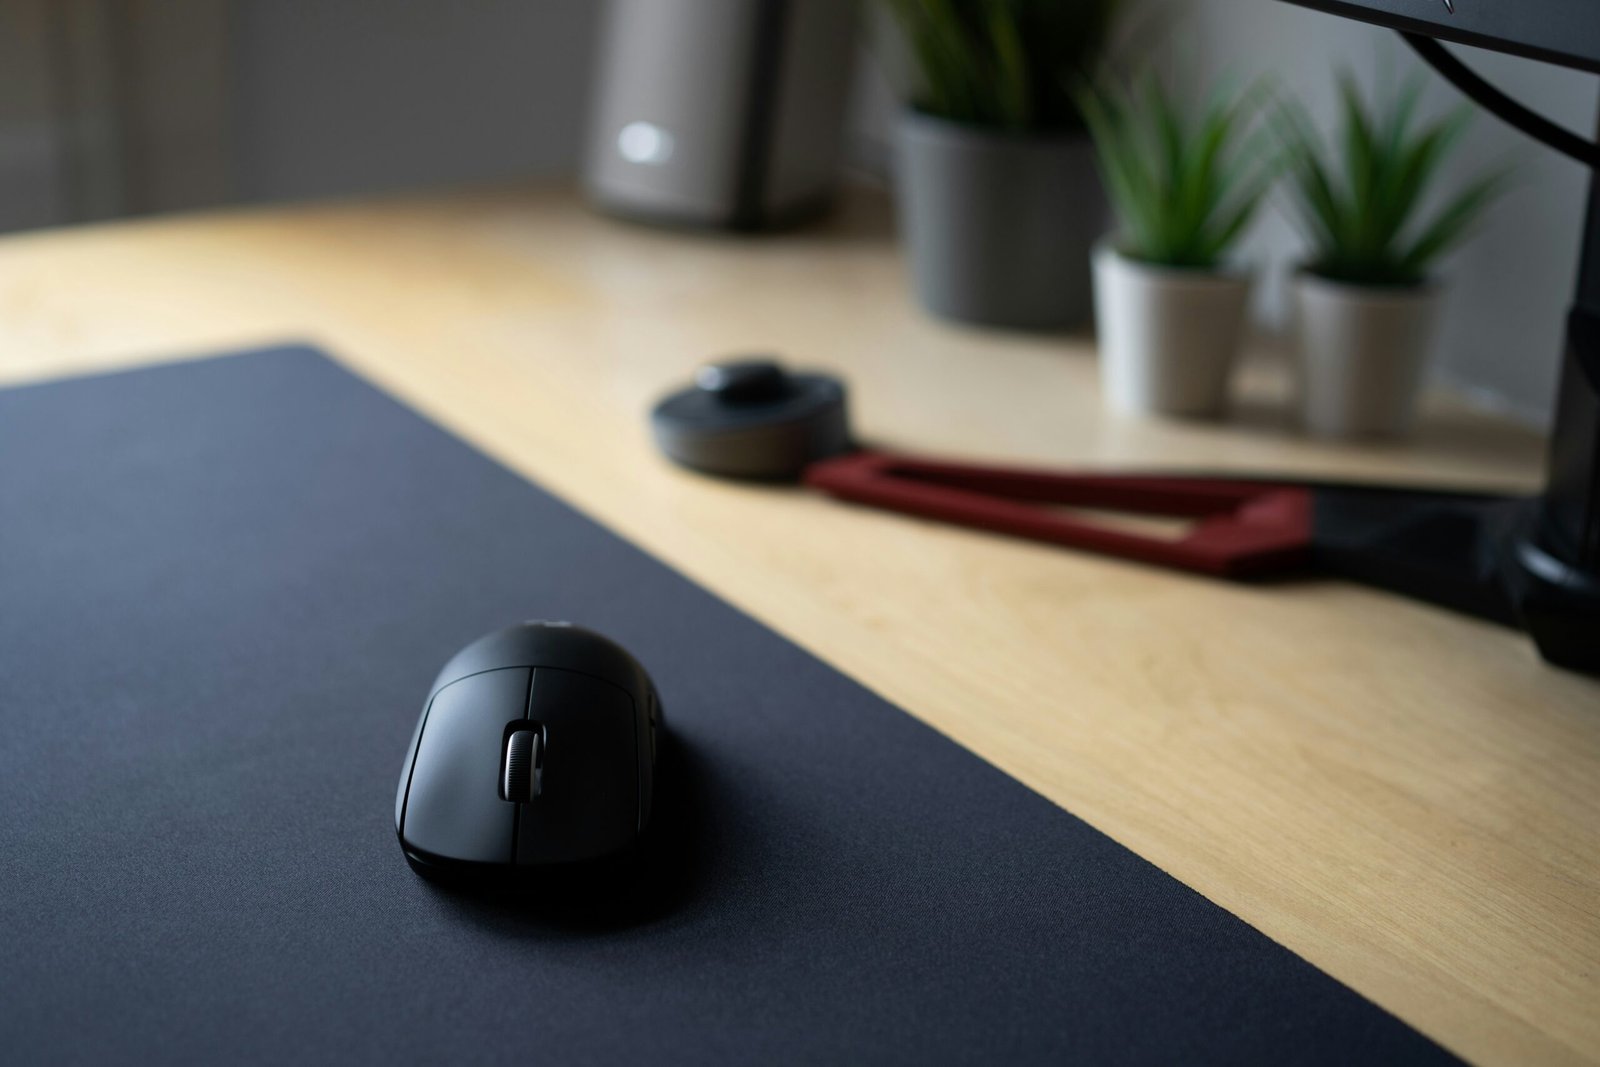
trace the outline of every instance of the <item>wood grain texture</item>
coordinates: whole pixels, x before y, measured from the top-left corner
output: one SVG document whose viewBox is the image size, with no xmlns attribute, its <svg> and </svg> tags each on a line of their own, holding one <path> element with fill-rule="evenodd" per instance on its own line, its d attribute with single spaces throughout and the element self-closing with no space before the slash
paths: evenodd
<svg viewBox="0 0 1600 1067">
<path fill-rule="evenodd" d="M 1459 1053 L 1486 1064 L 1600 1061 L 1600 684 L 1541 665 L 1523 635 L 1332 581 L 1263 588 L 1214 583 L 845 506 L 797 490 L 727 485 L 674 470 L 654 455 L 643 416 L 650 400 L 710 355 L 757 350 L 846 374 L 862 434 L 895 447 L 1011 461 L 1276 472 L 1531 489 L 1543 449 L 1535 435 L 1438 401 L 1417 441 L 1401 446 L 1342 447 L 1306 441 L 1283 427 L 1281 377 L 1254 371 L 1235 419 L 1219 425 L 1130 420 L 1102 413 L 1088 339 L 1018 336 L 938 325 L 911 308 L 881 201 L 861 193 L 825 228 L 761 241 L 652 231 L 588 216 L 564 190 L 513 190 L 209 215 L 0 239 L 0 380 L 22 382 L 295 337 L 321 342 L 352 368 L 657 555 L 1102 830 Z"/>
</svg>

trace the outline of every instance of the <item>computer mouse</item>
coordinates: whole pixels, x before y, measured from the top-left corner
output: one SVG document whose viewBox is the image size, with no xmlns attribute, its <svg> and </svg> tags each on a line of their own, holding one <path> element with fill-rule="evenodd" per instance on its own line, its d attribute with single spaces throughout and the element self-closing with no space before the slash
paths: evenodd
<svg viewBox="0 0 1600 1067">
<path fill-rule="evenodd" d="M 449 660 L 431 686 L 404 763 L 396 797 L 396 828 L 401 847 L 414 869 L 428 875 L 484 877 L 523 874 L 621 856 L 633 849 L 649 823 L 662 709 L 652 681 L 641 665 L 619 645 L 594 631 L 562 622 L 530 622 L 497 631 L 472 642 Z"/>
</svg>

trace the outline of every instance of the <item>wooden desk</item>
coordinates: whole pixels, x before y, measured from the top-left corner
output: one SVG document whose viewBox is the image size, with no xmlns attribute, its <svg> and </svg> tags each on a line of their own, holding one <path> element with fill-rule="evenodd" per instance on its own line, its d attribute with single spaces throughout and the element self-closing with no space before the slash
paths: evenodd
<svg viewBox="0 0 1600 1067">
<path fill-rule="evenodd" d="M 1524 636 L 1338 582 L 1269 589 L 1229 586 L 844 506 L 797 490 L 732 486 L 675 471 L 654 455 L 643 416 L 649 401 L 709 355 L 761 349 L 849 376 L 858 427 L 896 446 L 1010 460 L 1281 471 L 1526 488 L 1536 485 L 1541 443 L 1526 432 L 1440 404 L 1413 445 L 1349 449 L 1306 442 L 1283 429 L 1272 374 L 1257 375 L 1238 419 L 1225 427 L 1125 420 L 1101 413 L 1089 340 L 1007 336 L 932 323 L 910 306 L 881 201 L 863 193 L 825 229 L 763 241 L 657 232 L 590 217 L 561 190 L 512 191 L 217 214 L 0 239 L 0 381 L 36 380 L 298 336 L 322 343 L 347 364 L 1072 811 L 1461 1054 L 1486 1063 L 1575 1062 L 1600 1058 L 1600 683 L 1541 665 Z"/>
</svg>

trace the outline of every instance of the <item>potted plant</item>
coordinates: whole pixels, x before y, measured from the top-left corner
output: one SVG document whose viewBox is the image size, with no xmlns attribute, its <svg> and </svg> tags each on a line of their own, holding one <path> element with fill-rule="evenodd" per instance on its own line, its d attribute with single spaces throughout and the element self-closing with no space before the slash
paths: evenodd
<svg viewBox="0 0 1600 1067">
<path fill-rule="evenodd" d="M 1132 412 L 1211 417 L 1223 410 L 1246 319 L 1253 275 L 1227 257 L 1248 225 L 1275 175 L 1271 153 L 1263 151 L 1255 120 L 1259 111 L 1257 91 L 1216 92 L 1199 108 L 1182 108 L 1153 74 L 1131 88 L 1095 87 L 1081 95 L 1081 106 L 1094 139 L 1101 173 L 1116 216 L 1116 231 L 1096 247 L 1093 261 L 1095 308 L 1104 395 L 1112 408 Z"/>
<path fill-rule="evenodd" d="M 1104 223 L 1104 202 L 1072 89 L 1086 77 L 1106 42 L 1117 0 L 887 0 L 904 31 L 917 73 L 917 90 L 898 124 L 896 163 L 897 205 L 916 293 L 923 306 L 937 315 L 967 322 L 1035 329 L 1061 327 L 1086 319 L 1090 306 L 1088 254 Z"/>
<path fill-rule="evenodd" d="M 1509 173 L 1499 169 L 1472 177 L 1430 210 L 1424 209 L 1441 165 L 1458 143 L 1471 115 L 1465 106 L 1433 121 L 1416 121 L 1420 82 L 1412 81 L 1383 105 L 1364 102 L 1350 75 L 1340 78 L 1340 120 L 1334 148 L 1328 146 L 1299 109 L 1288 105 L 1277 112 L 1286 148 L 1294 214 L 1312 248 L 1293 282 L 1300 416 L 1309 433 L 1332 437 L 1399 436 L 1410 429 L 1437 316 L 1441 285 L 1431 272 L 1439 257 L 1463 239 L 1501 190 Z"/>
</svg>

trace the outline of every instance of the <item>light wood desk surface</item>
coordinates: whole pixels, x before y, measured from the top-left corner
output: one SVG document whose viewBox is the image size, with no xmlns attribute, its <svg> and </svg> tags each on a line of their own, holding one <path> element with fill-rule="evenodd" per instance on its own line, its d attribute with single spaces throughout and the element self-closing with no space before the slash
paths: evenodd
<svg viewBox="0 0 1600 1067">
<path fill-rule="evenodd" d="M 1600 1061 L 1600 683 L 1542 665 L 1524 635 L 1333 581 L 1264 589 L 1226 585 L 846 506 L 799 490 L 728 485 L 672 469 L 653 452 L 644 417 L 649 402 L 710 355 L 759 350 L 846 375 L 862 435 L 896 447 L 1012 461 L 1249 470 L 1521 488 L 1536 486 L 1542 446 L 1529 432 L 1438 404 L 1418 440 L 1402 447 L 1337 447 L 1304 441 L 1283 428 L 1274 376 L 1263 375 L 1227 426 L 1116 419 L 1100 411 L 1092 346 L 1086 338 L 1017 337 L 933 323 L 911 306 L 881 201 L 863 193 L 824 228 L 760 241 L 653 231 L 591 217 L 563 190 L 513 190 L 205 215 L 0 238 L 0 382 L 31 381 L 298 337 L 321 343 L 353 369 L 703 583 L 1468 1058 L 1501 1064 Z"/>
</svg>

